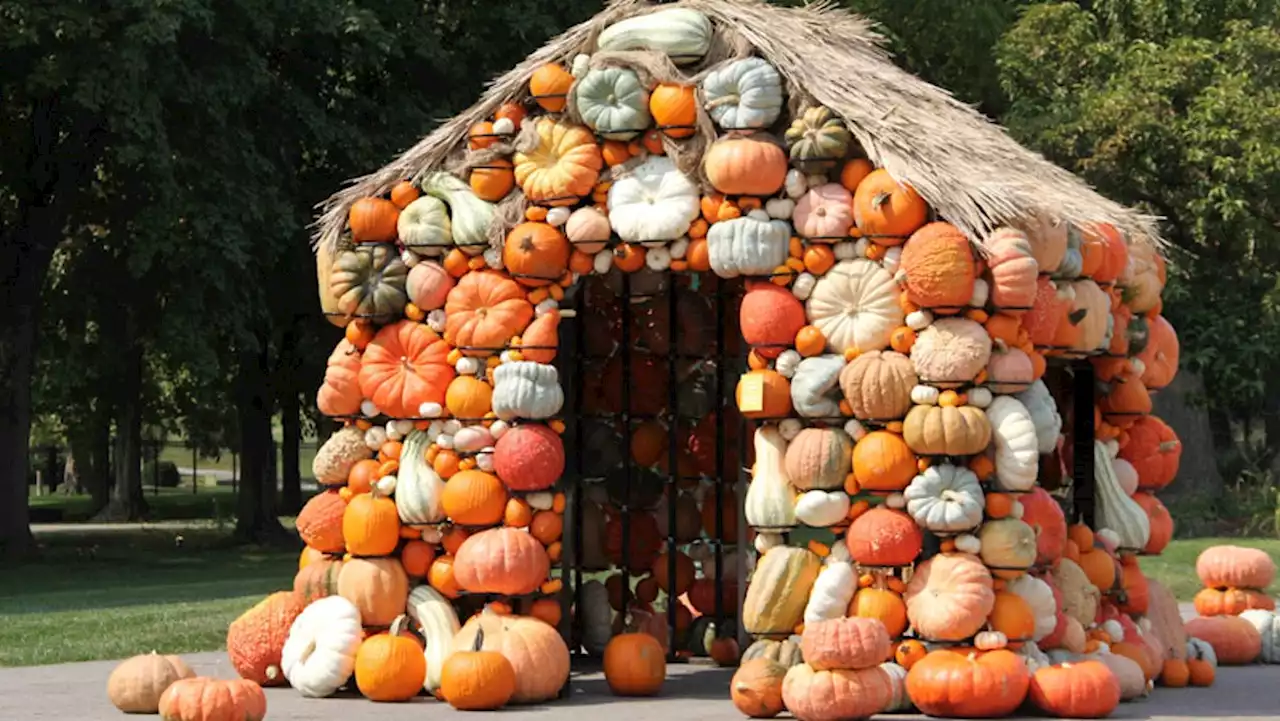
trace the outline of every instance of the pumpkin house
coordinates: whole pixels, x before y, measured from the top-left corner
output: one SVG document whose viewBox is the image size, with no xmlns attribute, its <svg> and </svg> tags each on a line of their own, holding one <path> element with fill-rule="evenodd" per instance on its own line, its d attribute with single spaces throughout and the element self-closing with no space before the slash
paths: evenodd
<svg viewBox="0 0 1280 721">
<path fill-rule="evenodd" d="M 540 48 L 410 150 L 326 201 L 315 239 L 321 308 L 346 335 L 334 348 L 317 405 L 342 424 L 315 459 L 316 480 L 329 487 L 297 519 L 306 549 L 294 587 L 310 604 L 287 636 L 280 680 L 322 696 L 354 678 L 370 698 L 404 696 L 405 689 L 365 688 L 357 662 L 317 681 L 292 645 L 294 635 L 324 633 L 311 609 L 380 630 L 407 616 L 425 651 L 427 691 L 456 704 L 547 701 L 567 682 L 571 654 L 599 655 L 622 630 L 653 634 L 670 659 L 709 655 L 721 663 L 768 661 L 790 668 L 776 700 L 801 718 L 861 716 L 913 704 L 931 715 L 1011 713 L 1029 693 L 1045 711 L 1072 713 L 1049 676 L 1075 673 L 1077 688 L 1125 675 L 1124 697 L 1140 696 L 1165 663 L 1188 657 L 1172 597 L 1143 580 L 1133 554 L 1160 552 L 1173 525 L 1154 493 L 1173 479 L 1181 447 L 1151 410 L 1150 395 L 1177 371 L 1177 335 L 1158 313 L 1165 272 L 1153 219 L 1101 197 L 1073 176 L 1019 145 L 977 112 L 894 66 L 867 21 L 825 5 L 783 9 L 752 0 L 686 0 L 658 5 L 621 0 Z M 991 668 L 1016 678 L 1006 699 L 975 698 L 959 709 L 908 682 L 907 669 L 966 662 L 938 648 L 959 644 L 983 650 Z M 452 699 L 440 676 L 450 659 L 477 644 L 507 655 L 517 679 L 509 699 Z M 860 688 L 858 708 L 814 709 L 805 689 L 836 668 Z M 1133 647 L 1077 669 L 1054 665 L 1102 650 Z M 333 642 L 354 660 L 364 645 L 351 633 Z"/>
</svg>

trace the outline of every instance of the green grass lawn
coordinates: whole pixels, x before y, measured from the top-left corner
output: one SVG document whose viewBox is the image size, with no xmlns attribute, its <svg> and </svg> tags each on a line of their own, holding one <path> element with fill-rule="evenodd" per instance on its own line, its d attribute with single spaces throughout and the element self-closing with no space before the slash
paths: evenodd
<svg viewBox="0 0 1280 721">
<path fill-rule="evenodd" d="M 150 509 L 151 520 L 226 520 L 232 517 L 237 497 L 230 486 L 200 486 L 194 494 L 190 486 L 177 488 L 159 488 L 158 493 L 150 486 L 145 486 L 144 495 Z M 59 509 L 62 514 L 62 522 L 83 522 L 91 518 L 92 500 L 88 495 L 32 495 L 29 500 L 32 509 Z"/>
<path fill-rule="evenodd" d="M 0 584 L 0 666 L 19 666 L 117 658 L 155 650 L 169 654 L 221 649 L 229 622 L 269 592 L 290 587 L 298 558 L 296 552 L 231 546 L 226 529 L 189 529 L 180 532 L 153 530 L 92 534 L 52 534 L 40 538 L 46 546 L 44 559 L 0 572 L 10 582 Z"/>
<path fill-rule="evenodd" d="M 1157 580 L 1171 590 L 1180 601 L 1190 601 L 1202 587 L 1195 571 L 1195 563 L 1198 556 L 1204 549 L 1216 545 L 1233 545 L 1263 549 L 1274 559 L 1280 560 L 1280 539 L 1254 538 L 1209 538 L 1183 539 L 1172 541 L 1160 556 L 1140 558 L 1140 565 L 1145 576 Z M 1272 596 L 1280 596 L 1280 579 L 1267 590 Z"/>
</svg>

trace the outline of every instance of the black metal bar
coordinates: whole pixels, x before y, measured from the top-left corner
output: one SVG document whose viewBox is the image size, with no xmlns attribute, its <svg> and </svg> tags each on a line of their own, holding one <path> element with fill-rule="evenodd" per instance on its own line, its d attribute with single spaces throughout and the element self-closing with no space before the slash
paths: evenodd
<svg viewBox="0 0 1280 721">
<path fill-rule="evenodd" d="M 675 591 L 677 587 L 677 510 L 679 493 L 678 480 L 680 476 L 678 447 L 679 429 L 679 395 L 678 364 L 680 336 L 679 309 L 679 299 L 674 276 L 667 282 L 668 304 L 668 323 L 670 331 L 667 348 L 668 374 L 668 397 L 667 408 L 670 416 L 668 432 L 667 515 L 667 573 L 669 590 L 667 596 L 667 607 L 668 661 L 674 660 L 676 656 L 677 607 L 679 603 Z"/>
<path fill-rule="evenodd" d="M 573 560 L 573 608 L 582 614 L 583 556 L 583 510 L 582 506 L 583 492 L 582 488 L 583 468 L 582 460 L 584 431 L 581 418 L 582 400 L 581 390 L 585 361 L 580 351 L 585 347 L 585 325 L 584 321 L 586 308 L 584 288 L 578 287 L 575 293 L 574 304 L 576 311 L 573 321 L 573 381 L 569 385 L 573 386 L 572 406 L 573 440 L 574 446 L 572 472 L 572 493 L 571 500 L 573 527 L 572 552 Z M 578 644 L 572 644 L 571 649 L 578 650 Z M 567 559 L 570 555 L 566 553 L 562 556 Z"/>
<path fill-rule="evenodd" d="M 617 271 L 622 273 L 622 298 L 621 358 L 623 385 L 621 391 L 623 431 L 622 455 L 624 480 L 623 485 L 623 498 L 619 512 L 621 516 L 621 610 L 624 620 L 629 612 L 631 596 L 630 581 L 630 530 L 630 505 L 632 498 L 632 477 L 633 467 L 631 449 L 632 436 L 631 403 L 631 334 L 632 312 L 630 299 L 631 281 L 629 272 Z"/>
<path fill-rule="evenodd" d="M 1094 440 L 1095 436 L 1093 407 L 1094 399 L 1094 368 L 1088 361 L 1084 360 L 1071 364 L 1073 416 L 1073 451 L 1072 488 L 1073 510 L 1077 520 L 1093 528 L 1095 520 Z"/>
<path fill-rule="evenodd" d="M 717 358 L 714 403 L 716 410 L 716 438 L 715 477 L 713 489 L 715 510 L 713 547 L 716 575 L 714 586 L 714 615 L 718 635 L 723 633 L 724 619 L 723 579 L 725 574 L 722 540 L 724 533 L 723 523 L 724 501 L 723 486 L 725 478 L 727 448 L 725 443 L 728 403 L 725 387 L 726 359 L 727 355 L 725 342 L 727 309 L 725 300 L 727 281 L 717 277 L 715 281 Z"/>
</svg>

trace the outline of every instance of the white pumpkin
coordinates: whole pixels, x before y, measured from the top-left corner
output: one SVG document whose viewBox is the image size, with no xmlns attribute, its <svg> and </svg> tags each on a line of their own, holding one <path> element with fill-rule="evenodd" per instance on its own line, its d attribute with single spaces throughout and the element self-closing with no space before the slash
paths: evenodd
<svg viewBox="0 0 1280 721">
<path fill-rule="evenodd" d="M 707 235 L 709 263 L 713 272 L 724 278 L 732 278 L 741 275 L 768 275 L 785 262 L 788 256 L 791 225 L 787 221 L 769 219 L 763 211 L 753 211 L 746 216 L 716 223 L 711 226 Z"/>
<path fill-rule="evenodd" d="M 829 354 L 803 359 L 796 367 L 790 386 L 793 406 L 798 414 L 810 418 L 840 418 L 839 402 L 842 396 L 838 384 L 840 374 L 846 365 L 843 356 Z"/>
<path fill-rule="evenodd" d="M 988 408 L 994 399 L 994 395 L 989 389 L 982 387 L 973 387 L 968 393 L 969 405 L 979 408 L 984 409 Z"/>
<path fill-rule="evenodd" d="M 797 521 L 795 509 L 795 490 L 788 478 L 785 466 L 786 442 L 776 428 L 771 426 L 760 426 L 754 434 L 754 461 L 751 480 L 744 501 L 746 519 L 748 524 L 757 529 L 784 529 L 794 527 Z"/>
<path fill-rule="evenodd" d="M 407 613 L 422 633 L 425 640 L 424 655 L 427 665 L 427 672 L 424 687 L 428 692 L 434 692 L 440 688 L 444 663 L 452 653 L 452 640 L 460 630 L 460 623 L 451 601 L 429 585 L 423 584 L 415 587 L 408 596 Z"/>
<path fill-rule="evenodd" d="M 1006 582 L 1006 590 L 1022 598 L 1029 605 L 1036 623 L 1032 637 L 1034 641 L 1039 641 L 1052 633 L 1056 629 L 1058 608 L 1052 589 L 1045 581 L 1030 575 L 1026 575 Z"/>
<path fill-rule="evenodd" d="M 1036 430 L 1038 452 L 1042 454 L 1051 453 L 1056 447 L 1062 425 L 1062 420 L 1053 397 L 1042 380 L 1036 380 L 1029 388 L 1015 396 L 1028 410 Z"/>
<path fill-rule="evenodd" d="M 1202 660 L 1216 668 L 1218 665 L 1216 654 L 1212 645 L 1205 641 L 1196 637 L 1188 637 L 1187 646 L 1187 660 Z"/>
<path fill-rule="evenodd" d="M 798 352 L 793 349 L 786 349 L 779 354 L 775 361 L 775 370 L 780 374 L 789 379 L 795 375 L 803 358 Z"/>
<path fill-rule="evenodd" d="M 992 340 L 984 328 L 974 321 L 963 318 L 941 318 L 920 331 L 910 351 L 910 356 L 922 383 L 943 387 L 957 387 L 972 381 L 989 364 L 992 348 Z"/>
<path fill-rule="evenodd" d="M 431 443 L 428 432 L 413 430 L 406 438 L 403 444 L 394 497 L 395 504 L 401 521 L 407 525 L 421 525 L 443 522 L 446 518 L 442 504 L 445 483 L 425 459 L 425 454 Z"/>
<path fill-rule="evenodd" d="M 806 313 L 809 321 L 821 331 L 826 339 L 828 351 L 842 355 L 850 348 L 860 353 L 888 348 L 893 331 L 903 324 L 904 317 L 898 301 L 898 288 L 891 275 L 873 261 L 861 259 L 840 262 L 818 280 L 806 304 Z"/>
<path fill-rule="evenodd" d="M 363 629 L 359 610 L 352 602 L 341 596 L 334 595 L 319 599 L 309 604 L 291 625 L 281 656 L 281 668 L 290 685 L 305 697 L 319 698 L 331 695 L 347 682 L 354 671 L 356 654 L 363 639 Z"/>
<path fill-rule="evenodd" d="M 1147 695 L 1148 687 L 1143 668 L 1135 661 L 1126 656 L 1109 652 L 1092 654 L 1091 657 L 1101 662 L 1109 668 L 1119 683 L 1121 694 L 1121 701 L 1129 701 L 1143 697 Z"/>
<path fill-rule="evenodd" d="M 773 548 L 780 546 L 785 545 L 786 541 L 784 536 L 780 533 L 772 532 L 758 532 L 753 543 L 755 549 L 758 553 L 763 555 Z"/>
<path fill-rule="evenodd" d="M 707 75 L 702 84 L 702 94 L 705 100 L 705 108 L 717 125 L 726 130 L 767 128 L 777 120 L 784 106 L 783 80 L 775 68 L 763 59 L 756 57 L 748 57 L 731 63 Z"/>
<path fill-rule="evenodd" d="M 1103 531 L 1110 531 L 1118 536 L 1118 545 L 1124 549 L 1138 551 L 1146 547 L 1150 534 L 1150 518 L 1142 507 L 1125 493 L 1114 473 L 1112 463 L 1115 453 L 1106 442 L 1094 441 L 1094 469 L 1096 501 L 1096 525 Z"/>
<path fill-rule="evenodd" d="M 1034 424 L 1028 411 L 1020 402 L 1011 396 L 997 396 L 985 410 L 992 429 L 992 437 L 996 452 L 995 457 L 996 479 L 1002 490 L 1013 491 L 1029 491 L 1034 487 L 1038 471 L 1039 455 Z"/>
<path fill-rule="evenodd" d="M 1018 653 L 1026 665 L 1029 672 L 1034 674 L 1038 669 L 1052 665 L 1048 655 L 1034 642 L 1024 642 Z"/>
<path fill-rule="evenodd" d="M 938 464 L 930 467 L 914 478 L 903 492 L 907 505 L 907 512 L 922 528 L 938 533 L 951 533 L 965 531 L 975 528 L 983 521 L 985 498 L 976 475 L 968 468 L 946 464 Z"/>
<path fill-rule="evenodd" d="M 857 588 L 857 577 L 852 564 L 847 562 L 827 564 L 820 573 L 812 588 L 804 613 L 804 622 L 808 624 L 823 620 L 843 618 Z"/>
<path fill-rule="evenodd" d="M 1280 664 L 1280 620 L 1275 612 L 1259 609 L 1253 609 L 1241 612 L 1240 617 L 1250 623 L 1258 630 L 1262 640 L 1262 652 L 1259 660 L 1263 663 L 1270 664 Z"/>
<path fill-rule="evenodd" d="M 792 217 L 797 234 L 807 239 L 823 242 L 833 242 L 846 238 L 853 223 L 852 210 L 852 194 L 839 183 L 828 183 L 811 189 L 796 203 Z"/>
<path fill-rule="evenodd" d="M 602 137 L 613 140 L 630 140 L 648 128 L 652 123 L 649 107 L 648 92 L 635 72 L 626 68 L 606 67 L 592 69 L 582 78 L 573 84 L 571 94 L 573 102 L 584 123 Z"/>
<path fill-rule="evenodd" d="M 1129 461 L 1119 458 L 1112 459 L 1113 472 L 1125 495 L 1132 497 L 1136 491 L 1139 485 L 1139 477 L 1136 469 Z"/>
<path fill-rule="evenodd" d="M 494 369 L 494 389 L 492 395 L 493 412 L 501 419 L 509 421 L 517 418 L 532 419 L 544 419 L 553 416 L 561 409 L 564 400 L 563 391 L 559 385 L 557 369 L 553 366 L 527 361 L 502 363 Z"/>
<path fill-rule="evenodd" d="M 651 13 L 633 16 L 611 25 L 601 32 L 597 40 L 597 49 L 603 51 L 648 50 L 666 54 L 676 65 L 696 63 L 710 50 L 713 34 L 712 25 L 708 17 L 699 11 L 683 8 L 670 8 Z"/>
<path fill-rule="evenodd" d="M 424 195 L 411 202 L 399 214 L 397 224 L 398 240 L 407 248 L 424 255 L 435 256 L 452 247 L 453 241 L 451 223 L 445 203 L 441 200 L 431 196 Z"/>
<path fill-rule="evenodd" d="M 891 692 L 890 699 L 883 712 L 890 714 L 908 711 L 914 707 L 907 691 L 906 680 L 908 672 L 905 668 L 894 662 L 886 662 L 879 665 L 879 669 L 885 673 L 889 680 Z"/>
<path fill-rule="evenodd" d="M 608 192 L 609 223 L 622 241 L 646 243 L 653 241 L 661 244 L 680 238 L 688 232 L 691 224 L 700 214 L 700 194 L 698 188 L 668 157 L 654 155 L 613 182 Z"/>
<path fill-rule="evenodd" d="M 940 391 L 930 386 L 921 385 L 917 385 L 912 388 L 911 395 L 912 402 L 917 405 L 937 405 L 940 395 Z"/>
<path fill-rule="evenodd" d="M 811 490 L 802 494 L 797 498 L 795 506 L 795 516 L 799 522 L 811 527 L 820 528 L 830 527 L 844 520 L 848 513 L 851 505 L 850 498 L 843 490 L 835 491 Z"/>
</svg>

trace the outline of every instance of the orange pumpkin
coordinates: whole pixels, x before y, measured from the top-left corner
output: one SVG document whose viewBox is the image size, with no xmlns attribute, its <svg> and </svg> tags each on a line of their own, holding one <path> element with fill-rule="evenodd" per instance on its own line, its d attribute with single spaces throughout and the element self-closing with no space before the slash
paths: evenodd
<svg viewBox="0 0 1280 721">
<path fill-rule="evenodd" d="M 697 103 L 696 92 L 693 86 L 668 83 L 661 83 L 652 90 L 649 97 L 649 108 L 657 129 L 669 137 L 679 139 L 691 137 L 695 133 L 697 117 Z"/>
<path fill-rule="evenodd" d="M 894 246 L 903 244 L 910 235 L 926 223 L 929 207 L 912 187 L 899 183 L 884 169 L 876 169 L 868 174 L 858 185 L 854 194 L 854 214 L 856 226 L 864 236 L 872 236 L 879 245 Z"/>
<path fill-rule="evenodd" d="M 860 183 L 875 170 L 870 161 L 864 158 L 854 158 L 845 163 L 841 170 L 840 177 L 840 184 L 851 193 L 855 192 Z"/>
<path fill-rule="evenodd" d="M 423 579 L 427 577 L 431 566 L 435 559 L 435 551 L 433 546 L 419 539 L 407 541 L 400 553 L 400 558 L 407 575 L 413 578 Z"/>
<path fill-rule="evenodd" d="M 266 715 L 266 698 L 260 686 L 244 679 L 226 680 L 203 677 L 194 677 L 176 680 L 160 695 L 158 709 L 161 719 L 168 721 L 222 721 L 232 719 L 236 721 L 261 721 Z"/>
<path fill-rule="evenodd" d="M 442 507 L 447 516 L 455 523 L 467 526 L 490 526 L 502 521 L 508 498 L 506 490 L 501 481 L 494 475 L 478 470 L 463 470 L 454 475 L 445 483 L 445 490 L 442 496 Z"/>
<path fill-rule="evenodd" d="M 446 318 L 445 339 L 468 356 L 485 357 L 501 351 L 512 337 L 523 332 L 533 318 L 533 308 L 519 284 L 496 271 L 476 271 L 464 275 L 449 293 L 445 306 Z"/>
<path fill-rule="evenodd" d="M 853 472 L 860 487 L 865 490 L 894 492 L 904 490 L 918 473 L 917 459 L 899 434 L 878 430 L 867 434 L 855 445 L 852 456 Z"/>
<path fill-rule="evenodd" d="M 389 632 L 366 637 L 356 653 L 354 677 L 358 688 L 365 697 L 378 702 L 402 702 L 413 698 L 422 687 L 426 672 L 426 663 L 422 648 L 414 635 L 405 628 L 408 620 L 406 616 L 400 616 L 392 625 Z"/>
<path fill-rule="evenodd" d="M 857 590 L 848 608 L 848 615 L 855 617 L 878 620 L 884 627 L 889 637 L 898 638 L 904 633 L 908 625 L 905 603 L 900 595 L 888 589 L 872 586 Z"/>
<path fill-rule="evenodd" d="M 1132 498 L 1147 514 L 1149 520 L 1150 532 L 1148 541 L 1142 552 L 1149 555 L 1158 555 L 1164 550 L 1172 539 L 1174 528 L 1174 522 L 1170 513 L 1161 501 L 1151 493 L 1139 491 L 1133 494 Z"/>
<path fill-rule="evenodd" d="M 973 294 L 976 275 L 976 265 L 968 238 L 952 224 L 941 222 L 934 222 L 923 226 L 914 232 L 905 244 L 900 261 L 900 274 L 905 276 L 906 295 L 911 302 L 923 308 L 960 307 L 967 305 Z"/>
<path fill-rule="evenodd" d="M 387 627 L 405 611 L 409 588 L 408 578 L 399 560 L 395 558 L 354 558 L 343 563 L 338 578 L 338 594 L 350 601 L 360 612 L 360 617 L 366 627 Z"/>
<path fill-rule="evenodd" d="M 494 158 L 483 165 L 472 168 L 469 177 L 469 185 L 476 196 L 483 200 L 491 202 L 498 202 L 507 196 L 515 185 L 514 164 L 506 158 Z"/>
<path fill-rule="evenodd" d="M 544 109 L 550 112 L 561 112 L 566 106 L 569 91 L 575 79 L 562 65 L 555 63 L 548 63 L 535 70 L 532 75 L 529 82 L 529 90 L 536 103 Z"/>
<path fill-rule="evenodd" d="M 739 324 L 743 339 L 763 358 L 775 358 L 792 344 L 800 330 L 806 326 L 805 308 L 790 290 L 771 283 L 753 283 L 740 303 Z"/>
<path fill-rule="evenodd" d="M 336 490 L 328 490 L 315 496 L 308 501 L 296 518 L 295 527 L 300 537 L 307 546 L 321 552 L 332 553 L 342 552 L 345 548 L 342 526 L 347 503 Z"/>
<path fill-rule="evenodd" d="M 727 195 L 770 196 L 782 188 L 788 168 L 787 153 L 770 137 L 762 132 L 746 136 L 733 135 L 714 142 L 704 155 L 703 165 L 708 179 L 716 190 Z"/>
<path fill-rule="evenodd" d="M 534 592 L 547 577 L 550 569 L 550 561 L 543 545 L 526 532 L 508 527 L 500 527 L 476 533 L 463 542 L 454 561 L 455 578 L 462 589 L 474 593 L 493 593 L 507 595 L 521 595 Z"/>
<path fill-rule="evenodd" d="M 1159 390 L 1171 383 L 1178 370 L 1180 354 L 1180 347 L 1178 337 L 1172 325 L 1161 315 L 1156 315 L 1148 324 L 1148 336 L 1147 345 L 1137 357 L 1143 364 L 1142 382 L 1150 390 Z"/>
<path fill-rule="evenodd" d="M 1264 592 L 1252 589 L 1229 588 L 1225 589 L 1205 588 L 1198 592 L 1194 598 L 1195 609 L 1198 614 L 1206 617 L 1224 615 L 1236 616 L 1247 610 L 1259 609 L 1273 611 L 1276 605 L 1274 600 Z"/>
<path fill-rule="evenodd" d="M 666 674 L 665 652 L 657 639 L 646 633 L 626 633 L 614 637 L 606 645 L 603 662 L 606 683 L 614 694 L 620 696 L 654 696 L 661 690 Z"/>
<path fill-rule="evenodd" d="M 1086 660 L 1081 662 L 1042 667 L 1037 670 L 1032 677 L 1028 696 L 1033 706 L 1049 715 L 1064 718 L 1103 718 L 1110 715 L 1120 703 L 1121 689 L 1118 679 L 1108 666 L 1096 660 Z"/>
<path fill-rule="evenodd" d="M 400 211 L 392 201 L 374 197 L 366 197 L 356 201 L 349 210 L 348 221 L 351 230 L 352 238 L 355 242 L 394 242 L 398 236 L 397 225 Z"/>
<path fill-rule="evenodd" d="M 229 625 L 226 644 L 232 666 L 241 677 L 260 685 L 268 686 L 283 685 L 286 681 L 280 667 L 282 650 L 292 624 L 303 610 L 304 602 L 293 591 L 280 591 L 272 594 L 245 612 Z"/>
<path fill-rule="evenodd" d="M 360 390 L 359 377 L 361 365 L 361 356 L 358 350 L 350 341 L 343 339 L 337 345 L 328 359 L 323 383 L 317 394 L 316 403 L 321 413 L 328 416 L 351 416 L 359 413 L 363 397 Z"/>
<path fill-rule="evenodd" d="M 445 405 L 452 417 L 465 420 L 480 420 L 493 409 L 491 403 L 493 389 L 489 384 L 471 375 L 463 375 L 455 377 L 447 388 Z"/>
<path fill-rule="evenodd" d="M 344 513 L 342 530 L 347 549 L 350 553 L 360 556 L 385 556 L 391 554 L 399 543 L 400 520 L 394 502 L 389 498 L 369 493 L 363 493 L 354 497 L 347 505 Z"/>
<path fill-rule="evenodd" d="M 790 385 L 786 378 L 776 371 L 768 368 L 753 370 L 742 376 L 735 391 L 736 400 L 742 415 L 748 418 L 774 418 L 790 415 L 792 408 Z M 756 383 L 760 386 L 758 395 L 755 388 Z"/>
<path fill-rule="evenodd" d="M 520 351 L 524 360 L 546 364 L 552 363 L 556 356 L 559 343 L 558 328 L 561 316 L 558 310 L 553 309 L 535 318 L 529 325 L 521 336 Z"/>
<path fill-rule="evenodd" d="M 595 138 L 587 128 L 556 121 L 547 116 L 537 120 L 535 125 L 537 144 L 527 152 L 518 152 L 514 155 L 515 179 L 529 200 L 538 205 L 574 205 L 581 198 L 591 195 L 604 162 Z"/>
<path fill-rule="evenodd" d="M 429 326 L 405 320 L 396 322 L 381 329 L 364 353 L 359 376 L 361 393 L 372 401 L 382 413 L 394 418 L 412 418 L 420 415 L 420 405 L 427 403 L 444 404 L 446 389 L 455 376 L 454 367 L 446 361 L 450 348 Z"/>
<path fill-rule="evenodd" d="M 1173 429 L 1156 416 L 1146 416 L 1136 419 L 1128 429 L 1129 440 L 1120 450 L 1118 457 L 1131 463 L 1138 475 L 1140 488 L 1153 491 L 1161 490 L 1175 479 L 1180 463 L 1182 445 Z"/>
<path fill-rule="evenodd" d="M 1030 675 L 1023 660 L 1011 651 L 1001 650 L 985 652 L 943 649 L 929 653 L 910 667 L 906 680 L 907 692 L 914 705 L 929 716 L 969 718 L 996 718 L 1008 716 L 1022 704 L 1030 684 Z"/>
<path fill-rule="evenodd" d="M 390 195 L 391 202 L 398 208 L 402 210 L 419 197 L 421 194 L 420 190 L 411 182 L 407 180 L 403 180 L 396 184 L 392 189 Z"/>
<path fill-rule="evenodd" d="M 559 280 L 567 269 L 571 248 L 566 238 L 559 230 L 546 223 L 527 222 L 518 225 L 507 235 L 503 251 L 503 263 L 507 271 L 521 284 L 532 287 L 546 286 Z"/>
<path fill-rule="evenodd" d="M 785 710 L 782 698 L 782 681 L 788 669 L 774 660 L 761 657 L 749 660 L 742 664 L 734 674 L 730 682 L 731 698 L 738 711 L 751 718 L 773 718 Z"/>
</svg>

